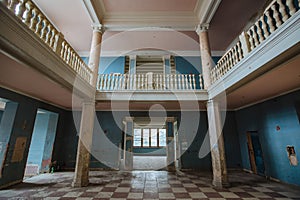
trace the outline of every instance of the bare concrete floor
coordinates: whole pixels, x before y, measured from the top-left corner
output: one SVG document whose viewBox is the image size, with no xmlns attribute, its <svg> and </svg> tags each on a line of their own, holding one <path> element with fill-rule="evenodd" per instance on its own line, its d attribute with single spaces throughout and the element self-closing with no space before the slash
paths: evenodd
<svg viewBox="0 0 300 200">
<path fill-rule="evenodd" d="M 166 168 L 167 165 L 166 156 L 134 156 L 133 159 L 133 169 L 138 170 L 157 170 Z"/>
<path fill-rule="evenodd" d="M 211 187 L 211 173 L 189 172 L 176 172 L 172 173 L 164 171 L 146 171 L 118 172 L 116 171 L 112 172 L 108 171 L 102 172 L 90 172 L 90 186 L 82 188 L 72 188 L 71 184 L 74 173 L 70 172 L 65 172 L 50 174 L 44 174 L 27 179 L 22 183 L 6 189 L 0 190 L 0 199 L 3 200 L 9 199 L 13 200 L 20 199 L 35 199 L 56 200 L 60 199 L 79 200 L 102 200 L 110 199 L 114 200 L 145 199 L 179 199 L 183 200 L 210 199 L 248 199 L 246 200 L 261 199 L 265 200 L 272 199 L 300 199 L 300 187 L 291 186 L 266 180 L 262 177 L 243 172 L 237 171 L 229 173 L 229 180 L 232 186 L 221 190 Z"/>
</svg>

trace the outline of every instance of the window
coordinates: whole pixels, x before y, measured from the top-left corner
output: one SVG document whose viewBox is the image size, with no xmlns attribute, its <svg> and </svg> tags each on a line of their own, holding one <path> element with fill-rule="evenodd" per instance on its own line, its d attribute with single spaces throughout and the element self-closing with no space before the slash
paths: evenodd
<svg viewBox="0 0 300 200">
<path fill-rule="evenodd" d="M 149 147 L 150 146 L 149 135 L 149 129 L 143 129 L 143 147 Z"/>
<path fill-rule="evenodd" d="M 134 137 L 133 146 L 141 146 L 142 144 L 142 134 L 141 129 L 134 129 Z"/>
<path fill-rule="evenodd" d="M 157 147 L 158 143 L 157 138 L 157 129 L 151 129 L 151 147 Z"/>
<path fill-rule="evenodd" d="M 159 146 L 166 146 L 166 129 L 159 129 Z"/>
<path fill-rule="evenodd" d="M 133 146 L 136 147 L 159 147 L 165 147 L 167 143 L 166 140 L 166 129 L 158 129 L 154 128 L 150 129 L 147 128 L 143 129 L 134 129 Z"/>
</svg>

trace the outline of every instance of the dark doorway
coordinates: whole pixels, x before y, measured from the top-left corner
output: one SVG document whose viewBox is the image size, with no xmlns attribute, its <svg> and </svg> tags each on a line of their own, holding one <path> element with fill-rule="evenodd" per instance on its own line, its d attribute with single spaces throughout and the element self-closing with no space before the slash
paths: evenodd
<svg viewBox="0 0 300 200">
<path fill-rule="evenodd" d="M 250 162 L 252 171 L 257 174 L 261 175 L 265 175 L 265 169 L 263 157 L 263 154 L 260 141 L 259 138 L 258 132 L 254 131 L 256 132 L 248 132 L 247 135 L 248 143 L 248 147 Z"/>
</svg>

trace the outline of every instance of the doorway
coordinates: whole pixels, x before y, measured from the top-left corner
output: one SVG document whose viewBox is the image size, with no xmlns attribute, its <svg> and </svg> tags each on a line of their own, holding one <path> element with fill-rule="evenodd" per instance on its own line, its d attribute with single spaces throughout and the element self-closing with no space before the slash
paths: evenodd
<svg viewBox="0 0 300 200">
<path fill-rule="evenodd" d="M 265 168 L 264 163 L 263 154 L 260 141 L 259 136 L 257 131 L 250 131 L 252 132 L 247 132 L 247 138 L 248 150 L 250 161 L 251 169 L 253 172 L 253 173 L 265 176 Z"/>
<path fill-rule="evenodd" d="M 38 109 L 37 112 L 33 131 L 26 165 L 24 177 L 29 177 L 43 173 L 49 172 L 51 171 L 50 167 L 52 158 L 52 153 L 54 141 L 56 133 L 58 118 L 59 114 L 55 113 L 42 109 Z"/>
</svg>

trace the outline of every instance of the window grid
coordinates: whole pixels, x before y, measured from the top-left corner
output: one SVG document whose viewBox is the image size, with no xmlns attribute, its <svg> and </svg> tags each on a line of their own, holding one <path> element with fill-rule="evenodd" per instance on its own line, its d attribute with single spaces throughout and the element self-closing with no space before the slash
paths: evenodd
<svg viewBox="0 0 300 200">
<path fill-rule="evenodd" d="M 157 129 L 151 128 L 145 128 L 147 129 L 142 128 L 140 129 L 134 129 L 134 142 L 133 146 L 139 148 L 137 147 L 154 148 L 165 147 L 166 145 L 166 129 L 162 129 L 156 128 Z M 152 138 L 156 138 L 156 142 L 155 143 L 152 139 Z M 147 142 L 144 141 L 144 140 L 147 136 Z M 155 134 L 156 135 L 152 137 L 153 134 Z M 146 137 L 144 136 L 147 135 Z M 156 130 L 156 134 L 155 132 Z M 155 144 L 156 143 L 156 146 Z"/>
</svg>

